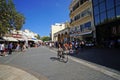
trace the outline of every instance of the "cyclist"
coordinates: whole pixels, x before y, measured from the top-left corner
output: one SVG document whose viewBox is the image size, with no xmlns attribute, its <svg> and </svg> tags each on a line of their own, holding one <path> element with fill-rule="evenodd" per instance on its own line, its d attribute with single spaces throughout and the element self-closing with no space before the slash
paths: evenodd
<svg viewBox="0 0 120 80">
<path fill-rule="evenodd" d="M 63 51 L 63 45 L 64 44 L 60 43 L 58 45 L 58 56 L 62 55 Z"/>
<path fill-rule="evenodd" d="M 69 52 L 69 45 L 66 41 L 66 43 L 64 43 L 64 52 L 68 54 Z"/>
</svg>

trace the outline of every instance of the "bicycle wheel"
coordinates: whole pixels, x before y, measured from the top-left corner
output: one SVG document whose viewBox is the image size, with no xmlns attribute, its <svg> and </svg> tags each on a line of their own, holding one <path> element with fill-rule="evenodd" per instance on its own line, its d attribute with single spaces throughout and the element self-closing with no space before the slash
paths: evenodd
<svg viewBox="0 0 120 80">
<path fill-rule="evenodd" d="M 64 53 L 62 58 L 65 63 L 68 62 L 68 54 L 66 53 Z"/>
<path fill-rule="evenodd" d="M 58 59 L 61 59 L 61 56 L 62 52 L 60 51 L 58 51 L 57 56 Z"/>
</svg>

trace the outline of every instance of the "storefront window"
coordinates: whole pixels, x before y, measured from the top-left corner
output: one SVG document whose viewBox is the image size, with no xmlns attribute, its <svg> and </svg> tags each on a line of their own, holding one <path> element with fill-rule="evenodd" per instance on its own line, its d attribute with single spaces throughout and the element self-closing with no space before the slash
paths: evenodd
<svg viewBox="0 0 120 80">
<path fill-rule="evenodd" d="M 114 9 L 112 9 L 108 11 L 107 12 L 108 19 L 114 18 L 115 17 L 115 13 Z"/>
<path fill-rule="evenodd" d="M 107 10 L 108 10 L 114 7 L 114 0 L 106 0 L 106 2 Z"/>
</svg>

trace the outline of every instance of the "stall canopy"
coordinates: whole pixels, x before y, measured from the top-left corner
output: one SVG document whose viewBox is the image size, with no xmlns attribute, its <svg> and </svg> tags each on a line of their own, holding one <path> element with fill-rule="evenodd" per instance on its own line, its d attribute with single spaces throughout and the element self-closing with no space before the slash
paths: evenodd
<svg viewBox="0 0 120 80">
<path fill-rule="evenodd" d="M 19 41 L 26 41 L 24 39 L 20 38 L 14 38 L 17 39 Z"/>
<path fill-rule="evenodd" d="M 4 42 L 5 41 L 1 36 L 0 38 L 0 42 Z"/>
<path fill-rule="evenodd" d="M 0 42 L 2 42 L 6 40 L 0 39 Z"/>
<path fill-rule="evenodd" d="M 18 40 L 12 37 L 4 37 L 2 38 L 6 41 L 12 41 L 17 42 Z"/>
</svg>

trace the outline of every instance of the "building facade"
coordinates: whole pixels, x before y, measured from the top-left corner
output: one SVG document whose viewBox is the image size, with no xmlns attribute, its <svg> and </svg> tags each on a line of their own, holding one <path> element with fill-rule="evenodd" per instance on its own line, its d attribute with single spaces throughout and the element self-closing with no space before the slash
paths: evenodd
<svg viewBox="0 0 120 80">
<path fill-rule="evenodd" d="M 65 22 L 64 25 L 65 23 L 65 29 L 59 31 L 54 34 L 55 41 L 61 42 L 65 43 L 63 42 L 69 42 L 70 41 L 70 37 L 69 33 L 70 29 L 70 25 L 69 22 Z"/>
<path fill-rule="evenodd" d="M 33 42 L 37 42 L 38 40 L 36 37 L 38 34 L 31 31 L 27 29 L 23 30 L 13 30 L 11 31 L 12 37 L 18 40 L 18 41 L 25 42 L 23 41 L 27 42 L 31 42 L 29 41 Z"/>
<path fill-rule="evenodd" d="M 96 36 L 95 34 L 95 30 L 93 22 L 93 18 L 92 7 L 92 1 L 90 0 L 73 0 L 70 5 L 69 7 L 70 11 L 70 40 L 73 41 L 78 40 L 93 41 L 93 40 Z"/>
<path fill-rule="evenodd" d="M 96 29 L 97 43 L 100 44 L 105 44 L 103 45 L 108 46 L 108 43 L 109 45 L 111 41 L 114 41 L 114 44 L 118 44 L 118 41 L 120 41 L 120 0 L 92 0 L 93 8 L 94 22 Z"/>
<path fill-rule="evenodd" d="M 64 29 L 65 29 L 65 24 L 63 23 L 56 23 L 53 25 L 51 25 L 51 40 L 53 41 L 57 41 L 57 37 L 53 35 L 56 33 Z"/>
</svg>

